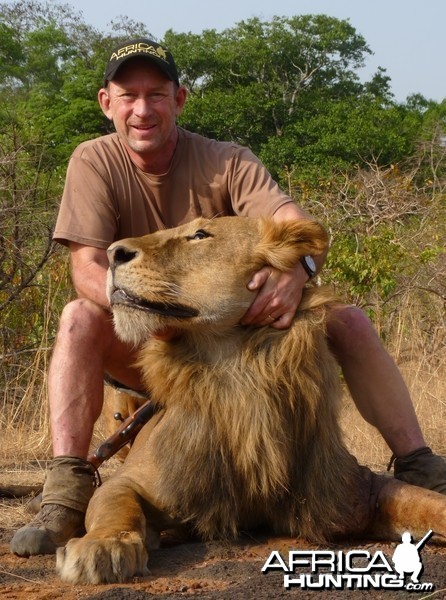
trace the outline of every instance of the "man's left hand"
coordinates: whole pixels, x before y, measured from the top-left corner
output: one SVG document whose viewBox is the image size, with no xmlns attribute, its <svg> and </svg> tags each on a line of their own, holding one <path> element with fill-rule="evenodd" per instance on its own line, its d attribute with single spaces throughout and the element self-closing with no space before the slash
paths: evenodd
<svg viewBox="0 0 446 600">
<path fill-rule="evenodd" d="M 260 326 L 267 325 L 280 330 L 290 327 L 293 319 L 301 300 L 303 288 L 309 277 L 300 263 L 291 270 L 284 272 L 269 266 L 263 268 L 254 274 L 247 286 L 252 291 L 260 290 L 251 306 L 241 321 L 245 325 L 256 325 Z"/>
</svg>

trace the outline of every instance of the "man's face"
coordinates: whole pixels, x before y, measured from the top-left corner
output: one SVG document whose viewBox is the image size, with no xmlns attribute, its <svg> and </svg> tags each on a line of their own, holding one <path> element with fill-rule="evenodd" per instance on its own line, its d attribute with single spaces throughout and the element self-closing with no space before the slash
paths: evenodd
<svg viewBox="0 0 446 600">
<path fill-rule="evenodd" d="M 123 65 L 114 79 L 104 88 L 99 91 L 98 98 L 104 114 L 113 121 L 115 128 L 121 139 L 128 149 L 131 156 L 137 164 L 142 160 L 148 160 L 155 155 L 159 156 L 172 151 L 172 144 L 176 139 L 176 118 L 181 113 L 186 97 L 186 91 L 183 87 L 178 88 L 174 83 L 167 78 L 157 66 L 144 59 L 134 59 Z"/>
</svg>

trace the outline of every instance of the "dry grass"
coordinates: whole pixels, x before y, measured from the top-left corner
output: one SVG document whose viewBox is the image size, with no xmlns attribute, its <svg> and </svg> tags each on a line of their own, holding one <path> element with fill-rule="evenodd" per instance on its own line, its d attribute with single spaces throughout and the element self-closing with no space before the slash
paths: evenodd
<svg viewBox="0 0 446 600">
<path fill-rule="evenodd" d="M 445 433 L 446 413 L 446 327 L 443 302 L 433 302 L 429 307 L 429 323 L 426 322 L 427 307 L 413 301 L 413 296 L 409 293 L 399 299 L 398 310 L 394 311 L 393 322 L 386 321 L 386 330 L 393 332 L 388 346 L 391 354 L 397 363 L 407 385 L 423 432 L 427 443 L 435 453 L 446 456 L 446 437 Z M 392 454 L 376 429 L 366 423 L 361 417 L 350 399 L 346 396 L 343 403 L 342 418 L 343 427 L 349 448 L 362 464 L 366 464 L 375 470 L 381 470 L 387 467 Z M 378 314 L 377 321 L 378 332 L 385 330 L 380 325 Z"/>
<path fill-rule="evenodd" d="M 9 398 L 10 387 L 6 387 L 2 403 L 0 417 L 0 423 L 2 431 L 2 443 L 0 447 L 0 460 L 2 464 L 12 462 L 19 464 L 23 462 L 28 462 L 45 460 L 50 452 L 49 412 L 46 394 L 46 375 L 48 363 L 48 352 L 41 347 L 36 353 L 31 365 L 22 369 L 18 374 L 15 382 L 11 384 L 17 393 L 17 388 L 22 391 L 21 400 L 17 403 L 10 403 Z"/>
<path fill-rule="evenodd" d="M 446 456 L 446 439 L 444 427 L 446 420 L 446 382 L 444 376 L 446 369 L 446 359 L 433 368 L 423 360 L 417 363 L 402 365 L 401 371 L 410 391 L 421 427 L 427 442 L 436 453 Z M 361 464 L 367 465 L 374 470 L 379 471 L 385 470 L 391 457 L 391 452 L 377 430 L 362 419 L 350 398 L 346 395 L 343 402 L 342 415 L 342 424 L 348 447 Z"/>
</svg>

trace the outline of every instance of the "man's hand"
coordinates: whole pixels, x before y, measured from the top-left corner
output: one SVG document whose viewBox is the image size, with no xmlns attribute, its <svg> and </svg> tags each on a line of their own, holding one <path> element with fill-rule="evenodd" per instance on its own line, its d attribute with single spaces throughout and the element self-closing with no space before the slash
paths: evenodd
<svg viewBox="0 0 446 600">
<path fill-rule="evenodd" d="M 293 319 L 301 300 L 303 288 L 309 277 L 300 263 L 290 271 L 283 272 L 271 267 L 265 267 L 254 274 L 247 287 L 252 291 L 259 290 L 258 294 L 248 311 L 242 320 L 242 324 L 248 325 L 267 325 L 280 330 L 290 327 Z"/>
<path fill-rule="evenodd" d="M 298 263 L 293 269 L 287 272 L 283 272 L 271 267 L 265 267 L 254 274 L 247 288 L 253 291 L 259 290 L 257 296 L 241 322 L 247 325 L 267 325 L 280 330 L 289 328 L 301 301 L 303 288 L 309 277 L 302 265 Z M 310 219 L 310 215 L 291 201 L 281 206 L 273 215 L 273 220 L 280 222 L 289 220 Z M 315 258 L 319 270 L 325 258 L 325 254 Z"/>
</svg>

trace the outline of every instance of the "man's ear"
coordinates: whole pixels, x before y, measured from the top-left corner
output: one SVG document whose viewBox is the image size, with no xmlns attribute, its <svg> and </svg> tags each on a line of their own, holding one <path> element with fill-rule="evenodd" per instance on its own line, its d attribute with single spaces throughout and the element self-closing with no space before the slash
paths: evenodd
<svg viewBox="0 0 446 600">
<path fill-rule="evenodd" d="M 187 89 L 183 86 L 181 86 L 177 89 L 175 97 L 176 111 L 176 116 L 178 117 L 182 112 L 186 101 L 187 95 Z"/>
<path fill-rule="evenodd" d="M 108 88 L 101 88 L 98 93 L 98 101 L 101 108 L 104 114 L 108 119 L 112 120 L 112 116 L 110 108 L 110 97 Z"/>
<path fill-rule="evenodd" d="M 288 270 L 297 264 L 301 257 L 308 255 L 320 255 L 327 249 L 329 241 L 327 232 L 323 226 L 315 221 L 305 220 L 291 220 L 280 222 L 276 222 L 271 219 L 262 219 L 260 226 L 262 234 L 261 240 L 255 251 L 264 262 L 280 270 Z"/>
</svg>

